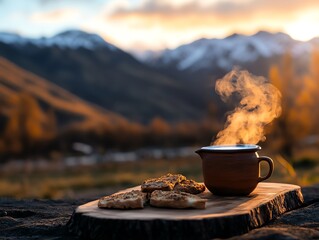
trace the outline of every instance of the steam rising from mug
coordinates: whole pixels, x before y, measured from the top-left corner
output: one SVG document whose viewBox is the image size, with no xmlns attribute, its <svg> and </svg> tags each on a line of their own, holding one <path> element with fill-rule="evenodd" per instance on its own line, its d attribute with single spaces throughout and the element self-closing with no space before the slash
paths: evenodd
<svg viewBox="0 0 319 240">
<path fill-rule="evenodd" d="M 214 145 L 229 144 L 255 144 L 266 139 L 264 135 L 264 127 L 274 119 L 280 116 L 281 112 L 281 96 L 280 91 L 263 77 L 255 76 L 246 71 L 239 71 L 238 69 L 234 69 L 216 82 L 215 89 L 224 102 L 228 101 L 231 97 L 238 96 L 240 100 L 238 106 L 227 116 L 227 120 L 223 130 L 218 133 L 216 139 L 212 144 Z"/>
</svg>

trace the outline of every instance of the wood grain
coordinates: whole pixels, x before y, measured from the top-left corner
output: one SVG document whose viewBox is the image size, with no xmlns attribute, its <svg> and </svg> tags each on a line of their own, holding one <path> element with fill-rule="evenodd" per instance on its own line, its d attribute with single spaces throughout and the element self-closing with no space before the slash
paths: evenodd
<svg viewBox="0 0 319 240">
<path fill-rule="evenodd" d="M 208 191 L 203 192 L 200 196 L 207 199 L 206 209 L 202 210 L 196 209 L 164 209 L 147 206 L 143 209 L 131 210 L 118 210 L 98 209 L 96 200 L 80 206 L 74 212 L 68 224 L 69 231 L 76 234 L 83 239 L 189 239 L 210 239 L 216 237 L 228 237 L 245 233 L 254 228 L 259 227 L 287 211 L 296 208 L 301 205 L 303 201 L 303 197 L 299 186 L 287 184 L 275 183 L 259 183 L 257 187 L 249 196 L 243 197 L 225 197 L 215 196 Z M 141 189 L 139 186 L 122 191 L 129 191 L 133 189 Z"/>
</svg>

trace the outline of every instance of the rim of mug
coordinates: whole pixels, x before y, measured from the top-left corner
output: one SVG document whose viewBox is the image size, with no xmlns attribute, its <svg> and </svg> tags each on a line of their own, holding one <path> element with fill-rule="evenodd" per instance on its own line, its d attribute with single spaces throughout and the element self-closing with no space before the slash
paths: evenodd
<svg viewBox="0 0 319 240">
<path fill-rule="evenodd" d="M 223 153 L 234 152 L 246 152 L 257 151 L 261 149 L 262 148 L 258 145 L 254 144 L 227 144 L 223 145 L 214 145 L 202 147 L 202 148 L 196 151 L 197 152 L 204 152 L 202 151 L 209 152 L 219 152 Z"/>
</svg>

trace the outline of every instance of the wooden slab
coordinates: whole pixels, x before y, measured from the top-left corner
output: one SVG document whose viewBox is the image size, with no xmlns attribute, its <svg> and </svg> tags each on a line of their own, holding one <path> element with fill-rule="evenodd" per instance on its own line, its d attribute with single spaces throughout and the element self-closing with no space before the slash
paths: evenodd
<svg viewBox="0 0 319 240">
<path fill-rule="evenodd" d="M 203 192 L 200 196 L 207 199 L 206 209 L 202 210 L 196 209 L 166 209 L 147 206 L 143 209 L 129 210 L 118 210 L 98 209 L 97 204 L 98 200 L 87 203 L 78 207 L 73 214 L 68 224 L 69 230 L 84 239 L 190 239 L 209 239 L 217 237 L 228 237 L 245 233 L 254 228 L 259 227 L 287 211 L 299 207 L 303 202 L 303 197 L 299 186 L 287 184 L 273 183 L 259 183 L 256 189 L 248 197 L 223 197 L 215 196 L 208 191 Z M 140 185 L 136 187 L 124 190 L 122 192 L 134 189 L 140 189 Z"/>
</svg>

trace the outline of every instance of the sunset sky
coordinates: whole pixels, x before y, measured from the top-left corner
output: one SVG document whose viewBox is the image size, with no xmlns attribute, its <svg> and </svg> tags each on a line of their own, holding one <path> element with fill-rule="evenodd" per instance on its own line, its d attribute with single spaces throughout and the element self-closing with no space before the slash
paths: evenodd
<svg viewBox="0 0 319 240">
<path fill-rule="evenodd" d="M 166 48 L 173 48 L 177 46 L 203 37 L 210 38 L 223 38 L 233 33 L 252 34 L 260 30 L 275 32 L 281 31 L 287 33 L 297 40 L 308 40 L 319 35 L 319 0 L 314 0 L 0 0 L 0 32 L 13 32 L 30 37 L 51 36 L 62 31 L 70 29 L 78 29 L 99 34 L 107 41 L 126 50 L 144 50 L 148 49 L 155 50 Z"/>
</svg>

